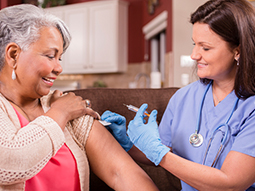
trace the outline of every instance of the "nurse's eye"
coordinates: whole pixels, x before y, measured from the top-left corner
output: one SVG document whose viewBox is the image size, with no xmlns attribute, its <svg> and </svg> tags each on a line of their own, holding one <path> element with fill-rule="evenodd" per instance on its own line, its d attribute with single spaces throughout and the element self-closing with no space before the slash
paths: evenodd
<svg viewBox="0 0 255 191">
<path fill-rule="evenodd" d="M 204 47 L 203 48 L 204 51 L 209 51 L 211 49 Z"/>
<path fill-rule="evenodd" d="M 46 57 L 48 57 L 50 59 L 54 59 L 54 56 L 50 55 L 46 55 Z"/>
</svg>

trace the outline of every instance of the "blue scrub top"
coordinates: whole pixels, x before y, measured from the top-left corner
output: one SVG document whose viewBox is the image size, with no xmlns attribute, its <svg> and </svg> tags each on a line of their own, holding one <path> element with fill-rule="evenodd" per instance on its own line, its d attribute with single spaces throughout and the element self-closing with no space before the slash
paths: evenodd
<svg viewBox="0 0 255 191">
<path fill-rule="evenodd" d="M 183 88 L 179 89 L 172 97 L 169 102 L 161 121 L 159 128 L 160 137 L 163 144 L 172 147 L 172 151 L 179 156 L 194 162 L 202 164 L 205 154 L 207 148 L 208 142 L 211 137 L 214 130 L 220 125 L 226 123 L 231 113 L 237 98 L 234 92 L 232 92 L 216 106 L 214 106 L 212 90 L 212 85 L 209 89 L 205 97 L 202 109 L 201 120 L 199 132 L 203 136 L 204 140 L 203 144 L 199 147 L 193 147 L 189 142 L 190 135 L 195 132 L 202 98 L 205 92 L 206 86 L 199 81 L 197 81 Z M 245 100 L 240 99 L 238 102 L 237 107 L 229 121 L 228 124 L 230 128 L 229 133 L 228 140 L 217 161 L 215 168 L 220 169 L 229 151 L 231 150 L 243 153 L 255 157 L 255 96 L 252 96 Z M 204 165 L 211 166 L 219 149 L 225 128 L 223 126 L 215 135 L 205 159 Z M 196 190 L 182 181 L 181 181 L 183 191 Z M 254 187 L 249 188 L 248 190 L 255 190 L 255 184 Z"/>
</svg>

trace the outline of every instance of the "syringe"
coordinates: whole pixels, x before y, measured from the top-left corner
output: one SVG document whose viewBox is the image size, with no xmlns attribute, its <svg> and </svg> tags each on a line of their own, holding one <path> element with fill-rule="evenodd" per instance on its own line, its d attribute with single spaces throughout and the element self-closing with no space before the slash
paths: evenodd
<svg viewBox="0 0 255 191">
<path fill-rule="evenodd" d="M 134 112 L 136 112 L 140 109 L 132 105 L 130 105 L 122 104 L 125 106 L 130 110 Z M 144 115 L 145 115 L 149 117 L 150 115 L 150 113 L 149 115 L 147 111 L 145 111 Z"/>
</svg>

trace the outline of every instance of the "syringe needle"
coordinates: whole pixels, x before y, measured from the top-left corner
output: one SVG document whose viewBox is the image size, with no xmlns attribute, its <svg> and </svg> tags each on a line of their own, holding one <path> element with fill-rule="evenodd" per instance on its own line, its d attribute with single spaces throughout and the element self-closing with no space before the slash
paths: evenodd
<svg viewBox="0 0 255 191">
<path fill-rule="evenodd" d="M 134 112 L 136 112 L 140 109 L 132 105 L 130 105 L 122 104 L 125 106 L 130 110 Z M 147 112 L 146 110 L 144 113 L 144 115 L 145 115 L 149 117 L 150 116 Z"/>
</svg>

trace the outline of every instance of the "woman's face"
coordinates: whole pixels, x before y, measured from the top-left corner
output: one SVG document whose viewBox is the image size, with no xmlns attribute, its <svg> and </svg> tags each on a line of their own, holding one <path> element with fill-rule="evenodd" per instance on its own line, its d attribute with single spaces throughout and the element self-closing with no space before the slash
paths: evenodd
<svg viewBox="0 0 255 191">
<path fill-rule="evenodd" d="M 17 66 L 16 70 L 17 79 L 22 87 L 23 93 L 28 94 L 32 97 L 40 97 L 48 94 L 52 86 L 54 81 L 58 75 L 62 72 L 62 68 L 60 64 L 61 56 L 63 52 L 63 41 L 62 37 L 60 33 L 56 28 L 52 27 L 43 27 L 40 32 L 40 36 L 39 40 L 32 44 L 27 51 L 22 51 L 18 57 L 17 62 Z"/>
<path fill-rule="evenodd" d="M 235 77 L 236 64 L 235 60 L 234 60 L 238 53 L 237 48 L 231 49 L 228 43 L 221 38 L 221 37 L 211 30 L 208 24 L 200 23 L 195 23 L 193 26 L 193 39 L 195 46 L 191 55 L 191 58 L 197 62 L 197 75 L 201 78 L 206 78 L 211 79 L 216 81 L 233 80 Z"/>
</svg>

